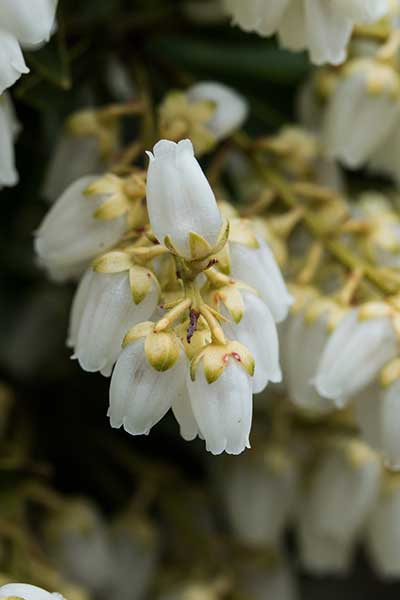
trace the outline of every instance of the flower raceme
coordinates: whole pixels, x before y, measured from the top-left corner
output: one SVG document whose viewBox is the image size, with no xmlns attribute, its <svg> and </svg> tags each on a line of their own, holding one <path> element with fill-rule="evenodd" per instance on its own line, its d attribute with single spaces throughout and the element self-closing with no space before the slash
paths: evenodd
<svg viewBox="0 0 400 600">
<path fill-rule="evenodd" d="M 246 31 L 255 31 L 261 35 L 268 36 L 277 32 L 281 45 L 294 51 L 309 50 L 312 62 L 316 64 L 331 63 L 336 65 L 341 63 L 345 60 L 347 48 L 354 26 L 361 23 L 374 23 L 389 12 L 389 0 L 383 0 L 309 0 L 249 0 L 245 3 L 241 0 L 225 0 L 227 12 L 232 16 L 233 22 Z"/>
<path fill-rule="evenodd" d="M 83 178 L 73 183 L 53 206 L 36 234 L 36 248 L 41 262 L 55 279 L 82 276 L 72 306 L 68 343 L 83 369 L 108 376 L 112 373 L 108 416 L 113 427 L 122 427 L 133 435 L 148 434 L 153 426 L 171 409 L 179 424 L 182 437 L 189 441 L 200 435 L 210 452 L 238 454 L 248 447 L 252 418 L 252 395 L 263 390 L 269 383 L 281 381 L 276 323 L 286 317 L 292 300 L 270 249 L 256 233 L 251 222 L 233 216 L 229 221 L 222 217 L 212 189 L 196 158 L 190 141 L 173 142 L 162 140 L 156 144 L 150 158 L 146 187 L 144 174 L 121 178 L 111 175 Z"/>
</svg>

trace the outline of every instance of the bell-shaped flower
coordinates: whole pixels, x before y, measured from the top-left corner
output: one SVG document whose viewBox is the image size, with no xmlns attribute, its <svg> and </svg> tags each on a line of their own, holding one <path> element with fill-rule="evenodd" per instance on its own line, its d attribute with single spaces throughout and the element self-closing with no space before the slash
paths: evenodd
<svg viewBox="0 0 400 600">
<path fill-rule="evenodd" d="M 96 596 L 108 587 L 112 576 L 113 564 L 113 554 L 105 521 L 95 506 L 87 500 L 74 499 L 67 502 L 60 511 L 55 512 L 46 523 L 44 535 L 46 549 L 52 560 L 65 579 L 83 586 Z"/>
<path fill-rule="evenodd" d="M 233 342 L 226 345 L 209 345 L 192 361 L 191 372 L 187 379 L 187 385 L 194 415 L 206 444 L 206 450 L 217 456 L 225 451 L 229 454 L 239 454 L 249 447 L 249 438 L 252 420 L 252 375 L 254 371 L 254 360 L 246 348 L 239 343 Z"/>
<path fill-rule="evenodd" d="M 312 62 L 316 64 L 329 63 L 338 64 L 344 61 L 346 56 L 346 49 L 355 23 L 373 23 L 389 12 L 389 0 L 333 0 L 327 3 L 326 0 L 249 0 L 245 2 L 241 0 L 224 0 L 227 11 L 232 15 L 234 22 L 247 31 L 255 31 L 261 35 L 271 35 L 277 32 L 282 45 L 292 50 L 309 50 Z"/>
<path fill-rule="evenodd" d="M 14 142 L 19 130 L 19 124 L 17 120 L 11 100 L 8 94 L 3 94 L 0 98 L 0 183 L 0 187 L 5 186 L 12 186 L 18 183 L 18 176 L 15 165 L 14 148 Z"/>
<path fill-rule="evenodd" d="M 48 40 L 54 27 L 56 11 L 58 0 L 32 0 L 28 3 L 24 0 L 2 0 L 0 7 L 0 51 L 2 58 L 0 69 L 0 94 L 14 83 L 21 75 L 29 72 L 22 55 L 21 46 L 30 48 L 38 45 Z"/>
<path fill-rule="evenodd" d="M 80 179 L 74 183 L 68 188 L 51 208 L 36 233 L 35 242 L 35 249 L 41 263 L 55 280 L 63 280 L 80 275 L 92 260 L 99 254 L 111 248 L 121 239 L 127 227 L 126 218 L 123 216 L 110 220 L 95 218 L 94 214 L 107 198 L 107 194 L 85 195 L 87 188 L 97 177 L 88 176 Z"/>
<path fill-rule="evenodd" d="M 188 363 L 179 343 L 167 334 L 162 334 L 151 334 L 154 345 L 155 357 L 150 356 L 149 335 L 145 340 L 139 339 L 130 344 L 124 349 L 117 362 L 112 375 L 110 390 L 110 404 L 108 414 L 112 428 L 123 428 L 132 435 L 147 435 L 151 429 L 169 410 L 184 386 Z"/>
<path fill-rule="evenodd" d="M 223 463 L 221 470 L 222 485 L 221 490 L 233 532 L 240 542 L 249 547 L 277 547 L 280 542 L 291 511 L 296 481 L 296 472 L 293 462 L 287 452 L 279 446 L 270 446 L 258 454 L 250 453 Z"/>
<path fill-rule="evenodd" d="M 136 267 L 131 276 L 128 271 L 117 273 L 99 273 L 90 268 L 83 277 L 76 293 L 71 315 L 69 342 L 74 345 L 74 356 L 79 362 L 83 369 L 90 372 L 101 371 L 103 375 L 110 376 L 113 366 L 122 350 L 122 342 L 127 331 L 138 323 L 148 320 L 156 308 L 159 292 L 157 283 L 151 272 L 141 267 Z M 134 283 L 135 276 L 147 278 L 149 282 L 147 291 L 142 299 L 136 303 L 134 299 L 131 287 Z"/>
<path fill-rule="evenodd" d="M 242 293 L 244 308 L 242 317 L 238 323 L 233 322 L 225 325 L 224 329 L 230 339 L 236 339 L 250 350 L 255 361 L 255 368 L 253 382 L 253 393 L 258 393 L 264 390 L 269 382 L 278 383 L 282 380 L 282 375 L 279 363 L 279 341 L 276 326 L 271 312 L 268 307 L 261 299 L 251 292 L 243 291 Z"/>
<path fill-rule="evenodd" d="M 208 255 L 217 242 L 222 226 L 222 220 L 220 212 L 217 206 L 214 194 L 199 164 L 194 156 L 192 143 L 188 140 L 183 140 L 177 144 L 166 140 L 162 140 L 156 144 L 152 153 L 148 153 L 150 160 L 147 181 L 147 201 L 150 223 L 155 235 L 162 244 L 170 241 L 178 253 L 187 258 L 197 257 L 194 248 L 200 244 L 205 249 L 210 248 Z"/>
<path fill-rule="evenodd" d="M 375 378 L 384 365 L 396 356 L 398 351 L 398 341 L 391 318 L 387 316 L 380 316 L 365 318 L 362 307 L 350 311 L 340 323 L 329 339 L 321 356 L 313 383 L 320 395 L 333 400 L 340 407 L 344 405 L 350 397 L 356 394 L 369 385 Z"/>
<path fill-rule="evenodd" d="M 350 440 L 341 447 L 326 451 L 321 457 L 312 479 L 305 501 L 313 521 L 313 531 L 344 543 L 353 541 L 360 531 L 378 495 L 381 475 L 381 464 L 377 455 L 365 444 L 357 440 Z"/>
<path fill-rule="evenodd" d="M 268 307 L 275 321 L 280 322 L 284 320 L 287 316 L 289 308 L 293 301 L 287 289 L 278 265 L 270 248 L 261 238 L 258 238 L 258 248 L 252 248 L 244 244 L 236 242 L 229 242 L 231 273 L 233 278 L 243 281 L 257 290 L 261 298 Z"/>
<path fill-rule="evenodd" d="M 215 110 L 210 120 L 206 125 L 218 141 L 227 137 L 242 126 L 248 114 L 248 105 L 245 99 L 233 89 L 218 82 L 206 81 L 194 85 L 187 91 L 188 101 L 212 101 L 215 105 Z"/>
<path fill-rule="evenodd" d="M 288 565 L 283 557 L 278 556 L 276 561 L 271 564 L 262 564 L 262 561 L 253 560 L 247 564 L 242 565 L 237 574 L 237 588 L 244 598 L 248 598 L 252 600 L 299 600 L 300 597 L 295 573 L 291 571 L 289 563 Z"/>
<path fill-rule="evenodd" d="M 367 388 L 363 390 L 353 399 L 355 408 L 355 413 L 357 421 L 360 426 L 364 439 L 374 448 L 382 453 L 386 464 L 393 470 L 400 470 L 400 438 L 399 434 L 400 420 L 400 380 L 396 379 L 387 386 L 383 386 L 378 380 Z"/>
<path fill-rule="evenodd" d="M 349 63 L 328 103 L 323 122 L 323 141 L 326 153 L 329 157 L 338 159 L 351 168 L 358 168 L 370 159 L 395 126 L 400 116 L 399 100 L 400 92 L 400 78 L 393 68 L 367 59 L 361 59 Z"/>
<path fill-rule="evenodd" d="M 366 532 L 366 547 L 373 566 L 377 573 L 382 577 L 386 579 L 398 579 L 400 575 L 400 480 L 398 475 L 388 473 L 382 487 L 380 496 L 376 504 L 369 517 Z"/>
<path fill-rule="evenodd" d="M 0 587 L 0 600 L 5 600 L 8 598 L 16 598 L 24 600 L 64 600 L 62 595 L 58 593 L 51 593 L 41 588 L 29 584 L 19 583 L 9 583 Z"/>
<path fill-rule="evenodd" d="M 179 391 L 172 405 L 172 411 L 176 420 L 179 425 L 181 437 L 187 441 L 193 441 L 199 434 L 199 428 L 196 420 L 194 416 L 187 386 L 185 381 L 185 384 Z"/>
<path fill-rule="evenodd" d="M 290 400 L 301 409 L 317 414 L 324 414 L 334 410 L 334 404 L 325 398 L 321 397 L 311 382 L 315 374 L 323 350 L 329 338 L 329 321 L 337 308 L 333 302 L 317 300 L 307 304 L 303 310 L 295 313 L 289 317 L 283 338 L 282 351 L 284 355 L 285 373 L 285 378 Z"/>
</svg>

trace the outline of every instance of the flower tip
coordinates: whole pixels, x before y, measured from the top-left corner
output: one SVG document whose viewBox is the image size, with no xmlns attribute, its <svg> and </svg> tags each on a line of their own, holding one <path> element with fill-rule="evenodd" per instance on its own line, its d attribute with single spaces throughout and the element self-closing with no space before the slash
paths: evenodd
<svg viewBox="0 0 400 600">
<path fill-rule="evenodd" d="M 152 162 L 156 159 L 155 158 L 152 152 L 151 151 L 147 151 L 145 152 L 148 157 L 150 162 Z"/>
</svg>

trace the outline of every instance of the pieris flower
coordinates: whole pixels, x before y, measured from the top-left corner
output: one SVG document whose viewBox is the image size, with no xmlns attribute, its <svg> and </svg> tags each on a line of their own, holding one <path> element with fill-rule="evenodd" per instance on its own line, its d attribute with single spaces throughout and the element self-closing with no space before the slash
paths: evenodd
<svg viewBox="0 0 400 600">
<path fill-rule="evenodd" d="M 291 510 L 296 482 L 296 472 L 292 461 L 282 448 L 272 446 L 258 455 L 246 454 L 231 461 L 225 461 L 222 466 L 221 473 L 222 481 L 221 490 L 233 532 L 240 542 L 251 547 L 275 547 L 279 544 Z"/>
<path fill-rule="evenodd" d="M 342 576 L 348 574 L 351 569 L 355 551 L 355 543 L 346 541 L 344 542 L 315 532 L 312 523 L 312 516 L 307 513 L 307 516 L 301 516 L 298 528 L 299 553 L 302 566 L 311 573 L 317 576 Z"/>
<path fill-rule="evenodd" d="M 98 254 L 106 251 L 116 244 L 122 237 L 127 227 L 125 215 L 111 220 L 105 220 L 94 218 L 94 213 L 107 197 L 105 194 L 85 196 L 85 192 L 88 187 L 97 177 L 88 176 L 80 179 L 71 185 L 62 195 L 52 207 L 44 219 L 35 236 L 35 249 L 41 263 L 55 280 L 63 280 L 80 275 L 88 265 Z"/>
<path fill-rule="evenodd" d="M 235 323 L 227 324 L 224 328 L 229 338 L 237 340 L 249 349 L 253 356 L 255 361 L 255 369 L 253 381 L 253 393 L 258 393 L 264 390 L 268 382 L 279 383 L 282 379 L 282 375 L 279 363 L 279 344 L 277 331 L 275 323 L 271 313 L 267 305 L 259 298 L 251 292 L 244 291 L 242 294 L 244 303 L 244 313 L 239 323 Z"/>
<path fill-rule="evenodd" d="M 0 69 L 0 95 L 7 88 L 14 84 L 21 75 L 29 72 L 22 55 L 21 46 L 30 48 L 48 40 L 54 27 L 57 4 L 58 0 L 22 0 L 2 0 L 0 7 L 0 53 L 2 57 Z"/>
<path fill-rule="evenodd" d="M 249 440 L 252 418 L 252 379 L 246 370 L 233 357 L 227 357 L 227 363 L 222 373 L 215 382 L 208 383 L 204 370 L 203 365 L 199 365 L 194 382 L 188 377 L 188 389 L 194 415 L 202 435 L 205 440 L 207 450 L 213 454 L 218 455 L 225 451 L 229 454 L 239 454 L 250 447 Z"/>
<path fill-rule="evenodd" d="M 227 137 L 242 126 L 248 114 L 248 105 L 244 98 L 233 89 L 218 82 L 207 81 L 196 84 L 187 90 L 188 101 L 199 101 L 203 100 L 215 103 L 215 111 L 207 126 L 214 135 L 217 140 L 221 140 Z"/>
<path fill-rule="evenodd" d="M 338 159 L 351 168 L 358 168 L 369 159 L 381 145 L 393 129 L 400 115 L 399 97 L 400 93 L 400 79 L 392 67 L 367 59 L 350 62 L 345 70 L 332 96 L 329 100 L 324 116 L 322 137 L 326 153 L 330 157 Z"/>
<path fill-rule="evenodd" d="M 370 515 L 367 526 L 366 537 L 367 550 L 374 568 L 381 577 L 391 579 L 400 577 L 400 482 L 398 476 L 391 475 L 387 475 L 387 479 L 384 483 L 379 499 Z"/>
<path fill-rule="evenodd" d="M 162 140 L 154 146 L 153 154 L 149 152 L 150 161 L 147 182 L 147 203 L 150 221 L 153 230 L 160 243 L 164 243 L 166 238 L 169 238 L 179 253 L 186 257 L 191 257 L 191 233 L 202 237 L 211 247 L 216 244 L 222 225 L 221 215 L 217 206 L 214 194 L 201 168 L 194 155 L 192 143 L 188 140 L 183 140 L 177 144 L 166 140 Z"/>
<path fill-rule="evenodd" d="M 397 355 L 398 349 L 398 343 L 392 322 L 389 317 L 361 318 L 360 309 L 353 309 L 341 322 L 330 338 L 324 350 L 319 363 L 314 381 L 317 391 L 323 396 L 335 401 L 338 406 L 343 406 L 349 397 L 356 394 L 371 383 L 386 363 Z"/>
<path fill-rule="evenodd" d="M 14 142 L 19 130 L 19 124 L 17 120 L 11 100 L 8 94 L 3 94 L 0 98 L 0 186 L 14 186 L 18 181 L 18 175 L 15 167 L 14 148 Z"/>
<path fill-rule="evenodd" d="M 355 23 L 364 23 L 375 22 L 389 11 L 389 5 L 388 0 L 333 0 L 329 2 L 325 0 L 249 0 L 245 2 L 241 0 L 225 0 L 227 11 L 232 15 L 234 22 L 247 31 L 255 31 L 261 35 L 271 35 L 277 32 L 282 45 L 292 50 L 309 50 L 312 62 L 316 64 L 328 63 L 339 64 L 345 60 L 347 46 Z"/>
<path fill-rule="evenodd" d="M 112 427 L 117 428 L 123 426 L 126 431 L 133 435 L 149 434 L 150 430 L 168 411 L 185 384 L 185 379 L 188 368 L 187 360 L 180 350 L 178 358 L 171 368 L 165 371 L 156 370 L 149 362 L 145 352 L 145 342 L 141 339 L 125 347 L 119 358 L 113 372 L 110 389 L 110 405 L 108 413 Z"/>
<path fill-rule="evenodd" d="M 64 600 L 62 595 L 58 593 L 50 593 L 41 588 L 29 584 L 19 583 L 10 583 L 0 587 L 0 600 L 11 598 L 20 598 L 23 600 Z"/>
<path fill-rule="evenodd" d="M 368 168 L 373 172 L 381 173 L 389 176 L 396 180 L 396 182 L 400 182 L 400 120 L 388 133 L 379 146 L 372 154 L 369 158 L 368 164 Z"/>
<path fill-rule="evenodd" d="M 156 307 L 159 292 L 156 283 L 152 281 L 151 286 L 145 297 L 140 303 L 136 304 L 132 296 L 131 288 L 128 271 L 117 273 L 95 273 L 91 267 L 83 277 L 76 293 L 71 315 L 70 334 L 70 342 L 74 347 L 74 354 L 83 369 L 90 372 L 101 371 L 104 375 L 109 376 L 113 366 L 122 350 L 122 341 L 127 331 L 135 325 L 150 318 Z"/>
<path fill-rule="evenodd" d="M 326 451 L 322 456 L 314 474 L 304 502 L 312 519 L 312 529 L 321 536 L 336 540 L 341 544 L 351 543 L 360 531 L 378 495 L 381 475 L 381 466 L 378 456 L 365 444 L 357 440 L 352 440 L 341 447 Z"/>
<path fill-rule="evenodd" d="M 66 504 L 62 512 L 54 515 L 47 523 L 46 536 L 46 544 L 50 556 L 64 577 L 68 580 L 86 587 L 94 594 L 98 594 L 107 588 L 111 577 L 113 565 L 113 556 L 104 519 L 93 504 L 87 500 L 75 499 Z"/>
<path fill-rule="evenodd" d="M 259 293 L 261 298 L 269 308 L 276 322 L 281 322 L 286 318 L 291 304 L 294 301 L 288 292 L 281 273 L 272 252 L 266 243 L 262 239 L 258 237 L 258 248 L 252 248 L 240 243 L 234 242 L 229 242 L 231 269 L 231 275 L 236 279 L 243 281 L 256 289 Z"/>
<path fill-rule="evenodd" d="M 240 569 L 238 576 L 238 587 L 243 596 L 252 600 L 298 600 L 300 598 L 295 575 L 291 571 L 289 566 L 279 559 L 276 565 L 262 565 L 255 560 L 253 563 Z"/>
<path fill-rule="evenodd" d="M 365 440 L 373 447 L 384 455 L 385 461 L 390 468 L 400 470 L 400 438 L 399 434 L 400 424 L 400 381 L 396 380 L 387 387 L 383 387 L 379 382 L 375 382 L 370 386 L 359 393 L 354 399 L 356 417 Z"/>
</svg>

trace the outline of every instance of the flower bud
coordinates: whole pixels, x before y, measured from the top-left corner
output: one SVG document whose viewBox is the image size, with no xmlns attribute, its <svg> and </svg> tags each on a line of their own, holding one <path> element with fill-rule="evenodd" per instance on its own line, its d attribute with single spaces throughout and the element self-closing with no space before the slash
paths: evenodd
<svg viewBox="0 0 400 600">
<path fill-rule="evenodd" d="M 166 140 L 162 140 L 154 146 L 154 154 L 148 153 L 150 158 L 147 183 L 147 201 L 150 223 L 154 232 L 160 243 L 164 243 L 165 239 L 169 238 L 179 253 L 187 258 L 191 258 L 191 233 L 202 237 L 211 247 L 216 244 L 222 225 L 221 215 L 217 206 L 214 194 L 200 166 L 193 154 L 193 146 L 189 140 L 183 140 L 177 144 Z"/>
<path fill-rule="evenodd" d="M 113 366 L 122 350 L 122 344 L 124 336 L 129 329 L 137 324 L 150 318 L 156 307 L 158 296 L 158 290 L 154 281 L 145 298 L 137 305 L 133 301 L 128 271 L 117 273 L 97 273 L 89 268 L 89 273 L 85 274 L 77 291 L 72 311 L 70 329 L 70 343 L 74 342 L 74 358 L 78 359 L 81 367 L 85 370 L 90 372 L 101 371 L 103 375 L 109 376 Z"/>
<path fill-rule="evenodd" d="M 398 349 L 397 339 L 391 319 L 383 316 L 360 320 L 360 309 L 353 309 L 340 323 L 329 339 L 322 354 L 316 373 L 314 384 L 319 394 L 327 398 L 334 400 L 337 406 L 343 406 L 350 397 L 356 394 L 371 383 L 386 363 L 397 355 Z"/>
<path fill-rule="evenodd" d="M 14 186 L 18 181 L 18 175 L 15 168 L 14 147 L 14 142 L 19 130 L 19 126 L 9 94 L 3 94 L 0 98 L 0 182 L 0 186 Z"/>
<path fill-rule="evenodd" d="M 242 126 L 247 116 L 248 110 L 247 103 L 244 98 L 231 88 L 220 83 L 204 81 L 196 84 L 187 91 L 187 95 L 190 101 L 195 101 L 207 100 L 215 103 L 215 111 L 207 126 L 214 135 L 217 140 L 221 140 L 227 137 Z"/>
<path fill-rule="evenodd" d="M 256 289 L 259 293 L 261 298 L 269 308 L 276 322 L 282 322 L 287 316 L 289 308 L 293 301 L 288 292 L 279 268 L 271 251 L 267 244 L 258 237 L 258 248 L 254 248 L 235 242 L 230 242 L 231 275 L 236 279 L 243 281 Z"/>
<path fill-rule="evenodd" d="M 123 426 L 126 431 L 133 435 L 149 434 L 150 430 L 168 411 L 184 386 L 187 367 L 187 360 L 182 352 L 173 366 L 164 372 L 155 369 L 150 365 L 145 352 L 145 343 L 142 338 L 125 347 L 118 360 L 112 376 L 110 390 L 110 405 L 108 413 L 112 427 L 117 428 Z"/>
<path fill-rule="evenodd" d="M 64 600 L 62 594 L 48 592 L 41 588 L 29 584 L 17 583 L 10 583 L 0 587 L 0 598 L 3 599 L 11 598 L 27 600 Z"/>
<path fill-rule="evenodd" d="M 64 280 L 81 274 L 88 265 L 99 253 L 104 252 L 116 244 L 122 237 L 127 227 L 125 216 L 105 221 L 93 217 L 94 212 L 108 197 L 102 194 L 91 196 L 85 196 L 85 190 L 97 177 L 89 176 L 80 179 L 71 185 L 62 195 L 52 207 L 46 216 L 36 234 L 35 243 L 35 249 L 41 263 L 55 280 Z"/>
</svg>

